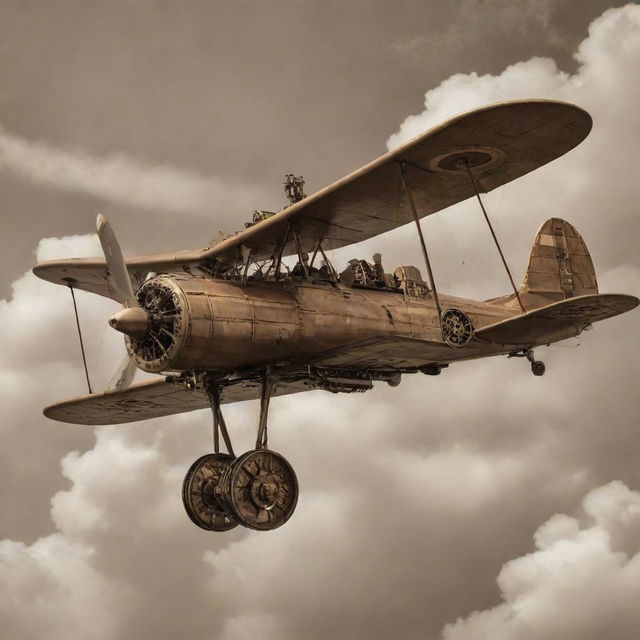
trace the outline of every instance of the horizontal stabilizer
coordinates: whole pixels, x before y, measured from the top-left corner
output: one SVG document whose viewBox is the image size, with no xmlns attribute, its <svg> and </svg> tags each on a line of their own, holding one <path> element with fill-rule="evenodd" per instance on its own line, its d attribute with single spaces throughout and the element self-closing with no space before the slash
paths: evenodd
<svg viewBox="0 0 640 640">
<path fill-rule="evenodd" d="M 640 302 L 636 297 L 624 294 L 600 294 L 582 296 L 566 299 L 506 320 L 485 327 L 476 331 L 475 336 L 478 340 L 498 344 L 538 345 L 576 335 L 589 324 L 615 316 L 635 308 Z"/>
</svg>

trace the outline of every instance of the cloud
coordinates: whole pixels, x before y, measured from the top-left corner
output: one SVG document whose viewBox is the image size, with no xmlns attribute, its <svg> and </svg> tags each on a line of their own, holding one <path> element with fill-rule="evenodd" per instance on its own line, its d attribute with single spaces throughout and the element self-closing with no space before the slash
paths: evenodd
<svg viewBox="0 0 640 640">
<path fill-rule="evenodd" d="M 457 113 L 499 101 L 536 98 L 559 99 L 577 104 L 591 113 L 595 125 L 587 140 L 563 157 L 527 176 L 487 194 L 483 198 L 515 277 L 523 273 L 534 234 L 543 220 L 552 216 L 560 216 L 572 222 L 584 237 L 594 259 L 598 273 L 628 264 L 639 268 L 637 210 L 637 185 L 634 171 L 628 169 L 636 164 L 636 149 L 626 141 L 638 127 L 638 115 L 631 105 L 640 103 L 640 85 L 630 82 L 640 58 L 640 6 L 627 5 L 606 12 L 591 24 L 588 38 L 581 43 L 574 56 L 579 66 L 574 75 L 561 71 L 552 59 L 536 58 L 510 65 L 499 75 L 456 74 L 426 93 L 423 112 L 407 117 L 388 139 L 387 146 L 391 150 Z M 469 200 L 428 218 L 423 223 L 439 289 L 469 297 L 490 297 L 506 293 L 510 286 L 476 202 Z M 387 245 L 383 252 L 398 260 L 422 263 L 413 231 L 409 228 L 380 238 Z"/>
<path fill-rule="evenodd" d="M 612 482 L 592 490 L 583 501 L 584 510 L 595 524 L 583 525 L 577 518 L 562 514 L 555 515 L 537 530 L 535 537 L 537 551 L 506 563 L 498 577 L 503 603 L 487 611 L 476 611 L 469 616 L 445 627 L 441 640 L 478 640 L 485 637 L 494 640 L 544 640 L 555 638 L 583 640 L 609 637 L 618 640 L 634 640 L 640 623 L 640 611 L 636 605 L 640 596 L 640 493 L 630 489 L 620 482 Z M 614 542 L 626 538 L 629 542 L 624 552 Z"/>
<path fill-rule="evenodd" d="M 0 169 L 34 183 L 62 190 L 88 194 L 103 199 L 135 207 L 172 212 L 204 215 L 213 212 L 223 215 L 226 209 L 236 210 L 243 202 L 248 210 L 252 203 L 258 202 L 266 196 L 259 188 L 215 177 L 206 177 L 194 171 L 166 165 L 154 165 L 134 159 L 122 153 L 116 153 L 103 157 L 96 157 L 82 150 L 65 150 L 55 148 L 43 142 L 29 141 L 11 134 L 0 127 Z"/>
<path fill-rule="evenodd" d="M 625 625 L 639 623 L 625 607 L 638 592 L 637 393 L 640 365 L 631 348 L 637 335 L 637 311 L 599 324 L 575 341 L 536 352 L 547 364 L 546 376 L 534 379 L 522 360 L 497 358 L 454 365 L 438 377 L 406 376 L 397 390 L 380 384 L 368 394 L 339 397 L 322 392 L 273 400 L 270 421 L 270 444 L 286 455 L 297 471 L 302 492 L 297 512 L 284 527 L 268 534 L 238 528 L 218 536 L 195 528 L 183 512 L 180 497 L 182 477 L 193 460 L 210 448 L 210 415 L 205 411 L 135 424 L 91 429 L 46 421 L 39 412 L 45 403 L 85 392 L 69 293 L 38 280 L 30 272 L 15 282 L 12 299 L 0 302 L 0 322 L 4 329 L 0 386 L 4 393 L 2 430 L 1 614 L 11 638 L 211 637 L 225 640 L 347 638 L 479 638 L 482 631 L 520 640 L 556 637 L 631 637 Z M 637 291 L 639 281 L 634 173 L 618 169 L 635 165 L 636 89 L 628 79 L 638 57 L 638 8 L 624 7 L 597 20 L 579 51 L 583 65 L 575 75 L 561 75 L 550 61 L 534 60 L 510 67 L 497 76 L 456 76 L 428 93 L 429 109 L 401 129 L 401 135 L 474 103 L 553 90 L 589 108 L 597 125 L 589 141 L 550 167 L 513 184 L 488 204 L 511 256 L 525 262 L 536 227 L 549 215 L 568 215 L 583 233 L 596 261 L 602 290 Z M 95 388 L 104 387 L 122 355 L 122 339 L 105 325 L 114 303 L 79 292 L 78 297 Z M 439 257 L 439 274 L 460 260 L 443 224 L 471 259 L 480 262 L 487 249 L 480 241 L 486 233 L 466 204 L 424 225 Z M 237 452 L 253 446 L 258 411 L 256 402 L 224 408 Z M 94 235 L 42 240 L 38 258 L 99 252 Z M 396 248 L 403 262 L 416 238 L 399 229 Z M 483 295 L 476 272 L 467 285 L 471 295 Z M 499 264 L 479 263 L 494 279 L 500 279 Z"/>
<path fill-rule="evenodd" d="M 640 46 L 638 6 L 629 4 L 618 9 L 611 9 L 592 22 L 589 29 L 589 37 L 580 44 L 574 56 L 579 66 L 575 74 L 569 74 L 558 69 L 554 61 L 547 58 L 536 58 L 510 65 L 500 75 L 455 74 L 425 94 L 425 110 L 420 114 L 407 117 L 401 125 L 399 131 L 391 136 L 387 143 L 388 148 L 394 148 L 450 116 L 475 107 L 504 100 L 539 98 L 552 98 L 572 101 L 587 109 L 595 111 L 594 130 L 588 140 L 579 149 L 590 145 L 593 136 L 614 123 L 614 118 L 623 118 L 617 125 L 621 130 L 636 121 L 636 116 L 628 107 L 629 101 L 636 99 L 640 91 L 636 84 L 628 82 L 629 73 L 634 67 Z M 616 154 L 610 149 L 606 157 L 611 160 Z"/>
<path fill-rule="evenodd" d="M 500 41 L 502 47 L 513 46 L 514 42 L 525 42 L 544 37 L 545 43 L 561 50 L 566 48 L 566 43 L 556 29 L 552 16 L 557 9 L 557 0 L 533 0 L 524 4 L 515 4 L 507 0 L 493 0 L 487 3 L 480 0 L 464 0 L 456 4 L 455 18 L 446 24 L 443 29 L 397 42 L 394 49 L 402 58 L 422 62 L 430 57 L 442 64 L 442 60 L 447 58 L 458 59 L 461 50 L 473 51 L 477 56 L 479 49 L 484 57 L 496 50 L 489 47 L 477 47 L 479 42 Z"/>
<path fill-rule="evenodd" d="M 108 640 L 118 636 L 120 616 L 115 613 L 122 609 L 126 598 L 126 589 L 110 581 L 94 568 L 92 560 L 93 550 L 87 545 L 73 541 L 61 534 L 53 534 L 28 546 L 20 542 L 6 540 L 0 541 L 0 586 L 3 596 L 0 600 L 0 612 L 3 622 L 3 635 L 14 640 L 28 640 L 36 637 L 67 638 L 74 640 Z"/>
</svg>

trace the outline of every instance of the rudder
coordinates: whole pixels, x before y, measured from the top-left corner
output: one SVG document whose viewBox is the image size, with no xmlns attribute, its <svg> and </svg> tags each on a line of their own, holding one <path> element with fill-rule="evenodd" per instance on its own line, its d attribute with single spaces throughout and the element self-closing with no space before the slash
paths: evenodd
<svg viewBox="0 0 640 640">
<path fill-rule="evenodd" d="M 599 293 L 595 271 L 591 257 L 584 241 L 575 228 L 569 223 L 559 218 L 551 218 L 541 226 L 535 238 L 526 273 L 520 289 L 520 294 L 527 309 L 537 308 L 561 300 L 583 295 L 591 295 Z"/>
</svg>

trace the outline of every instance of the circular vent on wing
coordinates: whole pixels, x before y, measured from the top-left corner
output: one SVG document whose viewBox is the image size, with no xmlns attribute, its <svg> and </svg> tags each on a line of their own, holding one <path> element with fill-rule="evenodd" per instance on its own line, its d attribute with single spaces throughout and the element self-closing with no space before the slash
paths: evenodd
<svg viewBox="0 0 640 640">
<path fill-rule="evenodd" d="M 157 277 L 147 281 L 137 290 L 136 295 L 139 305 L 147 312 L 149 319 L 149 329 L 142 339 L 127 337 L 126 342 L 128 351 L 139 367 L 150 372 L 158 372 L 168 369 L 178 354 L 183 342 L 187 326 L 185 319 L 185 312 L 186 302 L 181 289 L 169 278 Z"/>
<path fill-rule="evenodd" d="M 490 169 L 494 169 L 504 163 L 505 155 L 503 151 L 495 147 L 474 145 L 474 146 L 459 147 L 452 151 L 437 156 L 429 162 L 429 168 L 433 171 L 441 173 L 449 173 L 466 175 L 467 171 L 466 164 L 472 170 L 485 172 Z"/>
<path fill-rule="evenodd" d="M 473 335 L 473 327 L 470 318 L 463 312 L 457 309 L 449 309 L 442 314 L 442 331 L 445 342 L 452 347 L 462 347 L 469 343 Z"/>
</svg>

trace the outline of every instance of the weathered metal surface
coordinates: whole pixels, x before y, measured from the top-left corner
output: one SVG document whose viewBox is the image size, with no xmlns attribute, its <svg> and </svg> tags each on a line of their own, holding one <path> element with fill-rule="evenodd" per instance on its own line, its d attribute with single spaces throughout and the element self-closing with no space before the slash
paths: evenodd
<svg viewBox="0 0 640 640">
<path fill-rule="evenodd" d="M 211 405 L 205 391 L 198 389 L 191 389 L 184 385 L 172 382 L 163 377 L 133 384 L 125 389 L 112 392 L 96 393 L 66 400 L 49 406 L 44 409 L 44 415 L 52 419 L 68 423 L 88 425 L 121 424 L 170 415 L 207 408 Z M 260 383 L 253 380 L 240 380 L 231 386 L 226 386 L 221 389 L 221 403 L 225 404 L 260 398 Z M 302 379 L 280 382 L 272 395 L 277 396 L 306 391 L 316 388 L 312 381 Z"/>
<path fill-rule="evenodd" d="M 169 298 L 174 310 L 176 298 L 180 300 L 175 339 L 171 341 L 168 334 L 160 336 L 167 348 L 159 358 L 153 350 L 158 340 L 147 338 L 145 344 L 151 344 L 151 351 L 140 348 L 140 341 L 126 337 L 128 350 L 140 368 L 154 372 L 196 370 L 235 370 L 273 363 L 310 361 L 322 353 L 343 345 L 375 337 L 400 336 L 432 341 L 441 340 L 437 313 L 433 298 L 420 298 L 384 289 L 348 288 L 327 283 L 314 284 L 301 281 L 288 286 L 271 284 L 241 284 L 182 275 L 171 279 L 171 285 L 179 294 Z M 514 310 L 497 308 L 450 296 L 442 296 L 443 311 L 453 308 L 464 309 L 478 328 L 514 315 Z M 146 282 L 144 287 L 152 288 L 156 281 L 166 286 L 169 278 L 164 277 Z"/>
<path fill-rule="evenodd" d="M 183 481 L 182 496 L 185 509 L 190 519 L 200 528 L 211 531 L 227 531 L 237 526 L 238 522 L 225 508 L 216 495 L 216 490 L 225 471 L 233 462 L 233 457 L 227 454 L 215 453 L 205 455 L 196 460 L 189 469 Z"/>
<path fill-rule="evenodd" d="M 551 218 L 543 224 L 536 235 L 522 289 L 527 293 L 527 298 L 535 309 L 541 299 L 547 302 L 560 300 L 576 296 L 598 294 L 598 286 L 594 266 L 585 243 L 579 233 L 570 223 L 558 218 Z"/>
<path fill-rule="evenodd" d="M 231 260 L 239 258 L 243 250 L 250 251 L 255 259 L 268 258 L 281 243 L 291 222 L 295 223 L 296 235 L 302 250 L 311 252 L 321 239 L 325 250 L 360 242 L 410 222 L 412 218 L 407 195 L 400 190 L 398 163 L 407 163 L 407 179 L 415 198 L 418 215 L 424 217 L 473 196 L 475 191 L 466 174 L 456 168 L 459 161 L 466 158 L 483 190 L 487 192 L 532 171 L 569 151 L 585 138 L 591 128 L 591 117 L 579 107 L 564 102 L 541 100 L 526 100 L 501 103 L 463 113 L 448 120 L 327 187 L 210 248 L 129 258 L 126 262 L 135 284 L 141 284 L 149 272 L 179 272 L 216 259 Z M 103 258 L 47 261 L 34 267 L 34 273 L 45 280 L 66 285 L 66 278 L 73 278 L 75 287 L 117 299 L 117 290 L 108 273 Z M 293 235 L 285 246 L 285 255 L 297 252 Z"/>
<path fill-rule="evenodd" d="M 283 525 L 293 515 L 298 499 L 298 483 L 294 470 L 283 456 L 273 451 L 265 449 L 258 449 L 244 453 L 226 471 L 221 482 L 221 492 L 225 498 L 227 508 L 240 523 L 249 528 L 259 530 L 271 530 Z"/>
<path fill-rule="evenodd" d="M 442 332 L 444 341 L 450 346 L 456 348 L 460 348 L 465 346 L 469 343 L 473 336 L 473 326 L 470 319 L 464 312 L 457 309 L 451 308 L 444 312 L 442 318 Z"/>
<path fill-rule="evenodd" d="M 557 302 L 527 313 L 484 328 L 476 332 L 476 337 L 480 340 L 501 344 L 526 344 L 533 346 L 552 342 L 576 335 L 591 323 L 609 318 L 635 308 L 640 301 L 636 297 L 622 294 L 600 294 L 575 297 Z"/>
</svg>

